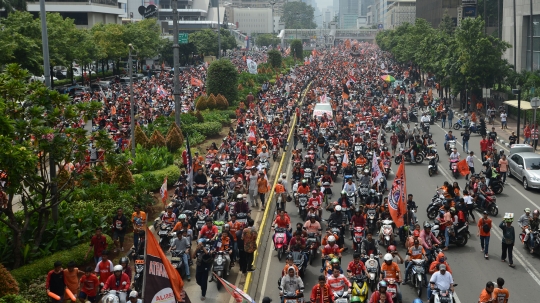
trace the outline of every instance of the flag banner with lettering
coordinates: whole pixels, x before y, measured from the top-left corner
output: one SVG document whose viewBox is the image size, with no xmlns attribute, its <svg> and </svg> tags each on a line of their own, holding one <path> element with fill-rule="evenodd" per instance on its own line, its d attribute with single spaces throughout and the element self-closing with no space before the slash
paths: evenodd
<svg viewBox="0 0 540 303">
<path fill-rule="evenodd" d="M 164 181 L 160 189 L 161 199 L 162 197 L 162 202 L 165 206 L 166 204 L 168 194 L 167 189 L 167 177 L 165 177 Z"/>
<path fill-rule="evenodd" d="M 190 135 L 186 134 L 186 145 L 187 165 L 187 172 L 188 176 L 187 176 L 189 184 L 189 187 L 190 191 L 192 190 L 193 186 L 193 161 L 191 152 L 190 147 L 189 140 L 189 136 Z"/>
<path fill-rule="evenodd" d="M 201 80 L 194 77 L 191 77 L 191 84 L 192 86 L 201 87 L 203 86 L 203 82 Z"/>
<path fill-rule="evenodd" d="M 388 199 L 389 211 L 392 218 L 395 224 L 398 228 L 404 225 L 403 215 L 406 213 L 407 207 L 407 201 L 406 184 L 405 167 L 403 159 L 400 165 L 395 176 L 392 186 L 389 192 Z"/>
<path fill-rule="evenodd" d="M 457 163 L 457 166 L 458 170 L 462 176 L 466 176 L 466 175 L 470 174 L 470 170 L 465 158 Z"/>
<path fill-rule="evenodd" d="M 377 183 L 379 179 L 381 179 L 383 175 L 379 165 L 378 164 L 377 158 L 375 154 L 373 154 L 372 169 L 371 168 L 372 185 L 376 184 Z"/>
<path fill-rule="evenodd" d="M 256 62 L 249 58 L 249 59 L 246 60 L 247 65 L 249 73 L 252 74 L 257 74 L 257 68 L 258 66 Z"/>
<path fill-rule="evenodd" d="M 235 302 L 236 303 L 255 303 L 255 302 L 250 296 L 234 285 L 227 281 L 221 278 L 214 273 L 213 272 L 214 278 L 218 279 L 219 282 L 221 282 L 227 292 L 234 298 Z"/>
<path fill-rule="evenodd" d="M 147 228 L 145 271 L 144 288 L 144 303 L 167 303 L 188 302 L 187 294 L 183 293 L 183 281 L 178 272 L 172 265 L 166 256 L 152 232 Z"/>
</svg>

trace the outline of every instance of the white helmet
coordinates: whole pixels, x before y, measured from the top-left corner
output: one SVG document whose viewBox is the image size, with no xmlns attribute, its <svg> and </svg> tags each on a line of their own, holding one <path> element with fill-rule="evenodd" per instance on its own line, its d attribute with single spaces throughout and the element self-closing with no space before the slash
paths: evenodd
<svg viewBox="0 0 540 303">
<path fill-rule="evenodd" d="M 329 242 L 335 242 L 336 240 L 334 236 L 332 235 L 333 236 L 329 236 L 327 240 Z"/>
<path fill-rule="evenodd" d="M 236 198 L 238 199 L 242 199 L 243 198 L 242 194 L 238 194 Z"/>
<path fill-rule="evenodd" d="M 385 253 L 384 260 L 385 261 L 392 261 L 393 259 L 393 258 L 392 254 L 388 253 L 386 255 Z"/>
<path fill-rule="evenodd" d="M 335 208 L 335 211 L 339 211 L 338 212 L 342 210 L 342 207 L 339 205 L 338 204 Z"/>
<path fill-rule="evenodd" d="M 118 265 L 114 266 L 113 270 L 114 272 L 119 271 L 123 271 L 123 266 L 121 265 Z"/>
</svg>

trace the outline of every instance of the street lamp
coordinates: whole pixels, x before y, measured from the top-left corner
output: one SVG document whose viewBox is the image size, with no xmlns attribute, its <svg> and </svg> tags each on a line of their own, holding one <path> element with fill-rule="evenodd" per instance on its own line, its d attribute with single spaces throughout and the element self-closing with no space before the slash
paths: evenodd
<svg viewBox="0 0 540 303">
<path fill-rule="evenodd" d="M 296 15 L 297 23 L 300 16 L 300 13 L 297 12 L 295 15 Z M 295 39 L 298 39 L 297 35 L 298 31 L 298 25 L 296 25 L 296 37 Z M 296 22 L 294 23 L 296 24 Z"/>
<path fill-rule="evenodd" d="M 272 33 L 275 33 L 274 28 L 275 28 L 274 19 L 274 6 L 276 3 L 276 1 L 274 0 L 270 0 L 269 3 L 271 5 L 272 11 Z"/>
<path fill-rule="evenodd" d="M 181 113 L 180 96 L 179 69 L 179 40 L 178 15 L 177 4 L 178 0 L 172 0 L 173 18 L 173 54 L 174 76 L 173 83 L 174 87 L 173 91 L 175 107 L 175 122 L 179 127 L 181 122 L 180 113 Z"/>
<path fill-rule="evenodd" d="M 217 21 L 218 39 L 218 54 L 217 58 L 220 59 L 221 57 L 221 42 L 220 25 L 220 12 L 219 8 L 220 4 L 220 0 L 215 0 L 217 3 Z"/>
<path fill-rule="evenodd" d="M 130 43 L 128 46 L 129 50 L 128 67 L 130 81 L 130 85 L 129 89 L 130 93 L 130 117 L 131 123 L 130 127 L 131 133 L 131 153 L 132 157 L 135 157 L 135 150 L 136 146 L 135 137 L 135 114 L 134 112 L 135 110 L 133 92 L 133 69 L 132 54 L 132 50 L 134 50 L 133 45 Z"/>
<path fill-rule="evenodd" d="M 520 84 L 519 86 L 518 84 L 516 89 L 512 89 L 512 92 L 515 96 L 517 93 L 518 99 L 518 103 L 517 110 L 518 108 L 517 126 L 517 142 L 515 143 L 519 143 L 520 129 L 520 120 L 521 112 L 520 114 L 521 106 L 521 93 Z"/>
</svg>

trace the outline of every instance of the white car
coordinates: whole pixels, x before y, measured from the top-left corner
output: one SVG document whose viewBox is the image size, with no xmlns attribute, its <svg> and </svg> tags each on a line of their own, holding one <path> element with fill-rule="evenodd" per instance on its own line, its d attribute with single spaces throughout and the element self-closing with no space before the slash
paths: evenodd
<svg viewBox="0 0 540 303">
<path fill-rule="evenodd" d="M 40 82 L 44 83 L 45 81 L 45 76 L 43 75 L 41 76 L 31 76 L 29 80 L 29 82 L 39 81 Z M 57 81 L 58 80 L 57 78 L 53 76 L 53 81 Z"/>
<path fill-rule="evenodd" d="M 519 153 L 513 154 L 508 158 L 509 168 L 508 175 L 512 176 L 522 183 L 525 189 L 533 188 L 540 189 L 540 155 L 532 152 L 525 152 L 523 153 Z"/>
</svg>

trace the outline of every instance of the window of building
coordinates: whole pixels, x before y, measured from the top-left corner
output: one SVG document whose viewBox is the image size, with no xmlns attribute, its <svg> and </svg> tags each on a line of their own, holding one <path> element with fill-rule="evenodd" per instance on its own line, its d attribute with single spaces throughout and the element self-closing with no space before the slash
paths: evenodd
<svg viewBox="0 0 540 303">
<path fill-rule="evenodd" d="M 529 27 L 527 25 L 527 36 L 526 67 L 527 70 L 530 70 L 530 65 L 531 45 L 530 40 L 532 35 L 533 42 L 532 45 L 533 65 L 533 69 L 536 70 L 540 69 L 540 15 L 533 15 L 533 24 L 532 33 L 531 32 Z M 526 18 L 525 17 L 524 21 L 528 23 L 530 19 Z"/>
<path fill-rule="evenodd" d="M 74 20 L 74 24 L 77 25 L 82 25 L 87 26 L 88 24 L 88 13 L 84 12 L 60 12 L 60 15 L 64 18 L 69 18 Z"/>
</svg>

